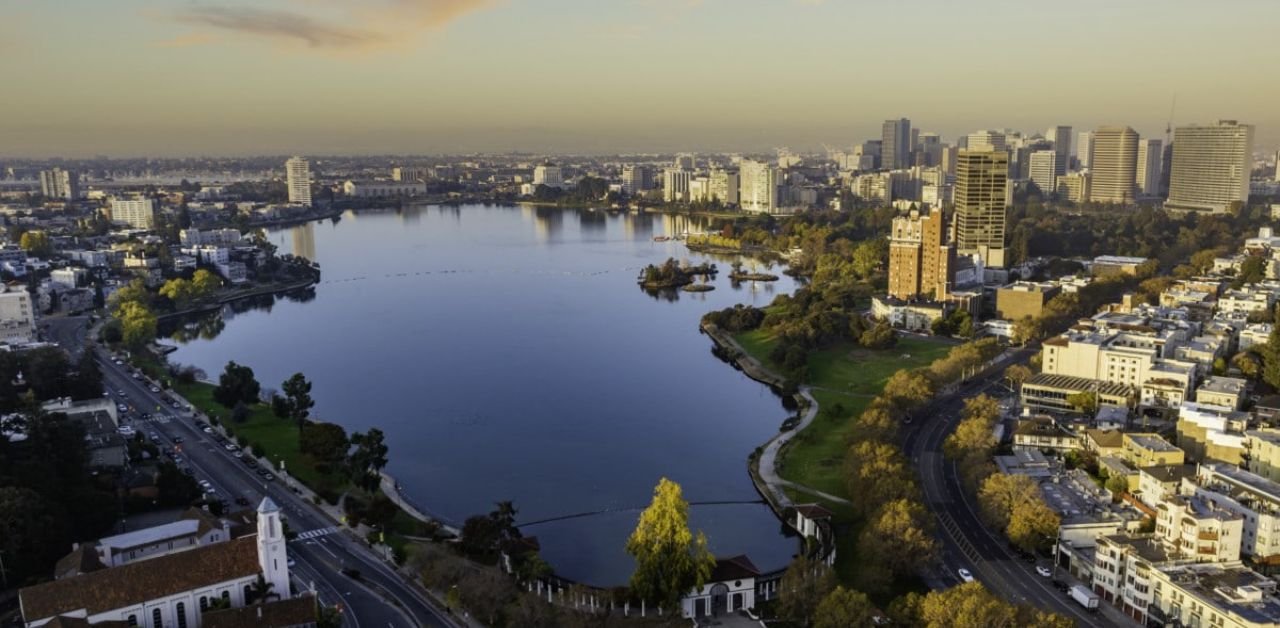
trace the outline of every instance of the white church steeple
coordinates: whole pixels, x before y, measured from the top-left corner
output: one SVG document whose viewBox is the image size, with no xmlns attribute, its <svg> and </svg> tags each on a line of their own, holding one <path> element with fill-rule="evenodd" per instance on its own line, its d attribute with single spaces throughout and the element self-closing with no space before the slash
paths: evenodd
<svg viewBox="0 0 1280 628">
<path fill-rule="evenodd" d="M 281 600 L 290 598 L 288 559 L 286 549 L 286 545 L 279 507 L 268 497 L 264 497 L 257 510 L 257 533 L 258 559 L 265 581 L 271 585 L 270 594 L 278 595 Z"/>
</svg>

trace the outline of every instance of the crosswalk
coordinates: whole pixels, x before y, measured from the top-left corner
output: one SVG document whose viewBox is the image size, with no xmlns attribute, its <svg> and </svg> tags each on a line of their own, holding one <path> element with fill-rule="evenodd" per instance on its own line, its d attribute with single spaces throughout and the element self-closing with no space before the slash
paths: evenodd
<svg viewBox="0 0 1280 628">
<path fill-rule="evenodd" d="M 319 537 L 334 533 L 339 529 L 332 526 L 299 533 L 296 537 L 297 540 L 305 540 Z"/>
<path fill-rule="evenodd" d="M 153 423 L 166 424 L 178 419 L 177 415 L 165 414 L 159 415 L 152 415 L 145 419 L 141 418 L 133 419 L 133 422 L 140 423 Z"/>
</svg>

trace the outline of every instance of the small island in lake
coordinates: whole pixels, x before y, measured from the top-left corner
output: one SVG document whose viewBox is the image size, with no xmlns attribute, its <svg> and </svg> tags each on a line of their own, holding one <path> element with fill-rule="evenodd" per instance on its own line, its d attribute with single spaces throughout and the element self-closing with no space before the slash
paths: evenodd
<svg viewBox="0 0 1280 628">
<path fill-rule="evenodd" d="M 672 257 L 660 265 L 648 265 L 642 271 L 637 282 L 646 289 L 657 289 L 685 287 L 694 282 L 695 277 L 713 278 L 719 271 L 714 263 L 708 263 L 692 266 L 683 265 Z"/>
</svg>

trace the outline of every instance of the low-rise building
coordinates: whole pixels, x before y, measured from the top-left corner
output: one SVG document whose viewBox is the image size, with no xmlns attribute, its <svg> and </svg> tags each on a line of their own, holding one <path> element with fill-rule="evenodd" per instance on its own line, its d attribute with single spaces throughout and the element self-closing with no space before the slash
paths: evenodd
<svg viewBox="0 0 1280 628">
<path fill-rule="evenodd" d="M 1274 482 L 1280 482 L 1280 430 L 1273 428 L 1262 428 L 1254 430 L 1247 430 L 1244 434 L 1244 443 L 1243 466 L 1252 472 Z"/>
<path fill-rule="evenodd" d="M 1157 434 L 1151 433 L 1124 433 L 1122 441 L 1124 458 L 1133 465 L 1138 468 L 1161 465 L 1180 465 L 1184 463 L 1185 451 L 1169 443 Z"/>
<path fill-rule="evenodd" d="M 1177 441 L 1186 454 L 1188 460 L 1196 462 L 1225 462 L 1231 464 L 1242 464 L 1244 451 L 1245 431 L 1250 417 L 1247 413 L 1185 401 L 1179 408 L 1177 427 Z"/>
<path fill-rule="evenodd" d="M 1013 433 L 1013 445 L 1015 449 L 1026 448 L 1039 450 L 1048 449 L 1065 451 L 1078 449 L 1082 448 L 1082 443 L 1077 435 L 1058 424 L 1051 416 L 1035 416 L 1018 421 Z"/>
<path fill-rule="evenodd" d="M 1210 376 L 1197 388 L 1195 401 L 1199 404 L 1220 407 L 1230 410 L 1237 410 L 1241 409 L 1245 396 L 1248 380 L 1222 376 Z"/>
<path fill-rule="evenodd" d="M 1153 509 L 1170 497 L 1180 492 L 1184 478 L 1194 478 L 1198 467 L 1193 464 L 1173 464 L 1171 465 L 1157 465 L 1149 466 L 1139 469 L 1139 479 L 1136 497 L 1144 504 Z"/>
<path fill-rule="evenodd" d="M 1248 557 L 1251 565 L 1267 573 L 1273 573 L 1280 569 L 1280 485 L 1261 476 L 1233 466 L 1216 463 L 1209 463 L 1199 466 L 1197 474 L 1184 483 L 1184 490 L 1216 504 L 1221 508 L 1240 514 L 1244 523 L 1241 544 L 1241 553 Z"/>
<path fill-rule="evenodd" d="M 1061 292 L 1061 287 L 1053 282 L 1037 282 L 1019 281 L 997 289 L 996 296 L 996 317 L 1005 320 L 1017 321 L 1025 317 L 1036 317 L 1041 314 L 1046 303 L 1055 296 Z"/>
<path fill-rule="evenodd" d="M 0 342 L 13 345 L 30 343 L 35 340 L 36 332 L 35 314 L 36 310 L 30 293 L 24 288 L 5 286 L 4 291 L 0 293 Z"/>
<path fill-rule="evenodd" d="M 1067 401 L 1068 397 L 1084 393 L 1096 393 L 1099 404 L 1121 407 L 1129 406 L 1135 391 L 1128 385 L 1111 382 L 1102 382 L 1073 376 L 1039 373 L 1024 381 L 1020 390 L 1022 405 L 1040 411 L 1063 412 L 1078 412 L 1083 409 Z"/>
</svg>

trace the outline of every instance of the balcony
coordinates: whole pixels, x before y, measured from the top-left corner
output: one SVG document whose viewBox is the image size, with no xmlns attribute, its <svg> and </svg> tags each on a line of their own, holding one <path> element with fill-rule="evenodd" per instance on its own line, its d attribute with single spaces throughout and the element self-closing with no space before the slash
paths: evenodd
<svg viewBox="0 0 1280 628">
<path fill-rule="evenodd" d="M 1200 531 L 1197 536 L 1198 540 L 1207 541 L 1215 541 L 1219 540 L 1219 532 L 1215 531 Z"/>
</svg>

